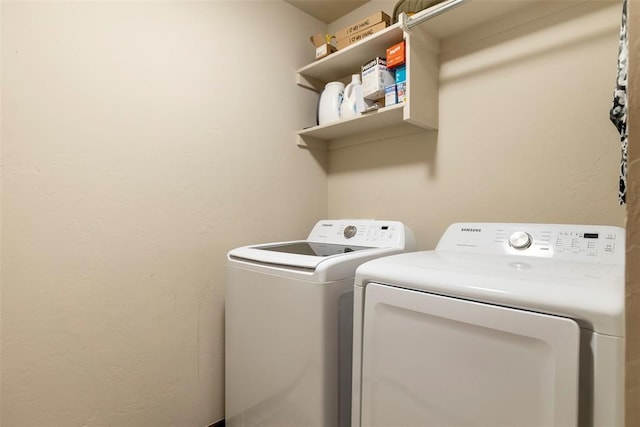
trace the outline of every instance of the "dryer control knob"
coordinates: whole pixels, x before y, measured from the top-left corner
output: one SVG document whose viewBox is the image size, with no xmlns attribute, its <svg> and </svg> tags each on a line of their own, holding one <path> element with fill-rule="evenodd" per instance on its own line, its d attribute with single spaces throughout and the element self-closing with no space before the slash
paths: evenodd
<svg viewBox="0 0 640 427">
<path fill-rule="evenodd" d="M 520 232 L 514 232 L 509 238 L 509 245 L 515 249 L 519 250 L 523 250 L 529 248 L 532 243 L 532 237 L 529 233 L 518 231 Z"/>
<path fill-rule="evenodd" d="M 345 228 L 343 234 L 346 239 L 349 239 L 355 236 L 357 232 L 357 227 L 351 225 L 346 227 Z"/>
</svg>

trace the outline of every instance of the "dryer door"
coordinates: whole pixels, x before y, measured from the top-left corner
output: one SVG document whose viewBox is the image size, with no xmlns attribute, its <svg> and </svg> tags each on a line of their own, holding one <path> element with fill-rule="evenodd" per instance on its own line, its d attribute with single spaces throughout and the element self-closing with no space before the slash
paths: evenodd
<svg viewBox="0 0 640 427">
<path fill-rule="evenodd" d="M 376 284 L 368 284 L 365 291 L 362 369 L 361 426 L 479 426 L 577 426 L 578 412 L 579 327 L 574 320 Z"/>
</svg>

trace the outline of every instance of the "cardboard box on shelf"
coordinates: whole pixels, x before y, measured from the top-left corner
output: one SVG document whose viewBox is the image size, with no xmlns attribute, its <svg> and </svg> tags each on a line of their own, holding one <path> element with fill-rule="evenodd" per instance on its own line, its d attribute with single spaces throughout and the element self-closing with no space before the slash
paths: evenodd
<svg viewBox="0 0 640 427">
<path fill-rule="evenodd" d="M 385 87 L 395 84 L 394 73 L 386 68 L 386 60 L 380 57 L 376 57 L 362 66 L 361 68 L 362 72 L 363 95 L 365 99 L 374 100 L 385 97 Z"/>
<path fill-rule="evenodd" d="M 402 65 L 397 67 L 393 70 L 395 73 L 395 79 L 396 83 L 398 83 L 406 81 L 406 65 Z"/>
<path fill-rule="evenodd" d="M 406 95 L 406 81 L 404 82 L 397 83 L 396 87 L 397 95 L 397 103 L 401 103 L 406 101 L 407 96 Z"/>
<path fill-rule="evenodd" d="M 389 16 L 382 11 L 380 11 L 368 17 L 346 27 L 336 32 L 335 37 L 339 40 L 356 33 L 381 22 L 385 22 L 387 26 L 390 25 L 391 20 Z"/>
<path fill-rule="evenodd" d="M 388 106 L 393 105 L 397 103 L 397 98 L 396 85 L 395 84 L 391 85 L 390 85 L 385 88 L 385 106 Z"/>
<path fill-rule="evenodd" d="M 334 37 L 323 33 L 319 33 L 310 37 L 311 42 L 314 44 L 316 51 L 315 55 L 316 59 L 320 59 L 332 53 L 337 51 L 337 48 L 330 43 Z"/>
<path fill-rule="evenodd" d="M 386 55 L 387 67 L 391 69 L 405 63 L 405 42 L 403 41 L 396 44 L 386 49 Z"/>
<path fill-rule="evenodd" d="M 368 37 L 381 30 L 387 27 L 389 25 L 385 22 L 381 22 L 377 24 L 367 28 L 363 30 L 352 34 L 344 38 L 337 40 L 337 46 L 338 50 L 342 49 L 350 45 Z"/>
<path fill-rule="evenodd" d="M 326 43 L 326 44 L 319 46 L 316 47 L 316 51 L 315 58 L 318 59 L 328 56 L 328 55 L 337 51 L 336 47 L 330 44 Z"/>
</svg>

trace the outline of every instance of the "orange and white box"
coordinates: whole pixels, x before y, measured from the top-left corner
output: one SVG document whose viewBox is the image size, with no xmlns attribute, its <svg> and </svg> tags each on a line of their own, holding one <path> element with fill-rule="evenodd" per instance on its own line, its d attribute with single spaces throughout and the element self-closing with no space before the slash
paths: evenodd
<svg viewBox="0 0 640 427">
<path fill-rule="evenodd" d="M 386 50 L 386 54 L 387 68 L 391 69 L 405 63 L 405 42 L 403 41 L 390 47 Z"/>
</svg>

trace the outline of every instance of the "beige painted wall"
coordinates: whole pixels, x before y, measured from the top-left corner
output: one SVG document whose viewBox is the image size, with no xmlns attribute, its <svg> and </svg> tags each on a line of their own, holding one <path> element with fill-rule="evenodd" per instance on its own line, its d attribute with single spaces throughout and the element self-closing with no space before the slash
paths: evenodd
<svg viewBox="0 0 640 427">
<path fill-rule="evenodd" d="M 294 86 L 294 71 L 314 58 L 308 36 L 325 26 L 283 2 L 264 1 L 160 2 L 2 2 L 2 117 L 2 283 L 2 419 L 3 426 L 205 426 L 223 418 L 223 340 L 224 258 L 226 251 L 238 245 L 304 237 L 314 222 L 328 214 L 325 161 L 295 147 L 294 130 L 306 126 L 316 107 L 317 96 Z"/>
<path fill-rule="evenodd" d="M 448 224 L 459 221 L 586 223 L 624 225 L 625 209 L 617 204 L 619 153 L 618 136 L 608 117 L 615 77 L 620 13 L 618 2 L 587 2 L 544 18 L 534 9 L 511 16 L 443 43 L 440 78 L 440 119 L 438 132 L 381 141 L 331 151 L 329 157 L 329 216 L 334 217 L 363 217 L 392 218 L 405 222 L 415 231 L 419 248 L 432 249 Z M 370 10 L 386 3 L 375 1 L 366 6 Z M 512 29 L 513 19 L 522 24 Z"/>
</svg>

